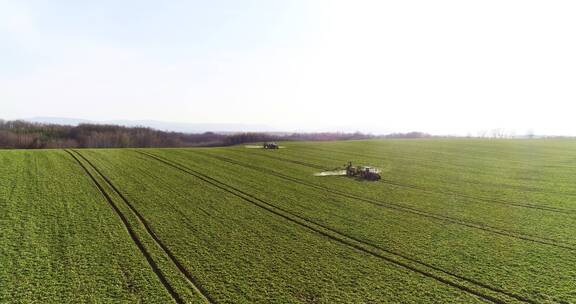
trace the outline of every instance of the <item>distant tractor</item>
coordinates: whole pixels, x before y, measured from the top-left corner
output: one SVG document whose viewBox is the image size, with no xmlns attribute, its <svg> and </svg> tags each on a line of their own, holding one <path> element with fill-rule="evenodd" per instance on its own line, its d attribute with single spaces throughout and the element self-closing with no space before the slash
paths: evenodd
<svg viewBox="0 0 576 304">
<path fill-rule="evenodd" d="M 352 177 L 356 177 L 362 179 L 373 181 L 376 181 L 381 179 L 381 177 L 379 173 L 380 172 L 377 168 L 366 166 L 352 166 L 352 162 L 348 162 L 346 166 L 346 176 Z"/>
<path fill-rule="evenodd" d="M 279 149 L 279 145 L 277 143 L 273 142 L 266 142 L 263 144 L 263 148 L 266 149 Z"/>
</svg>

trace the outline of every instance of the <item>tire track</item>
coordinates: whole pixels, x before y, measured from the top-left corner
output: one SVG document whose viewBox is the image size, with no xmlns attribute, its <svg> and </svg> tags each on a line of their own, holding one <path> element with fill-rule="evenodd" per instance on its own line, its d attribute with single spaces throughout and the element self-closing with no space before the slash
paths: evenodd
<svg viewBox="0 0 576 304">
<path fill-rule="evenodd" d="M 261 172 L 270 175 L 276 176 L 289 181 L 317 189 L 329 192 L 340 196 L 357 200 L 381 207 L 407 213 L 442 221 L 484 231 L 491 233 L 546 245 L 569 250 L 576 251 L 576 247 L 573 244 L 561 242 L 551 238 L 528 235 L 504 229 L 486 225 L 482 225 L 455 218 L 433 213 L 402 205 L 397 203 L 382 201 L 355 195 L 349 193 L 308 182 L 291 176 L 286 175 L 270 170 L 265 170 L 259 167 L 239 162 L 225 157 L 210 154 L 203 152 L 195 151 L 192 153 L 197 153 L 226 162 Z"/>
<path fill-rule="evenodd" d="M 474 289 L 461 282 L 462 281 L 473 285 L 477 288 L 482 288 L 488 291 L 517 301 L 534 304 L 537 302 L 523 296 L 495 287 L 489 285 L 445 270 L 431 264 L 419 261 L 413 258 L 367 242 L 353 236 L 348 235 L 297 214 L 291 212 L 243 191 L 231 185 L 222 182 L 216 179 L 181 164 L 151 153 L 135 150 L 135 152 L 146 156 L 185 173 L 193 176 L 219 189 L 231 194 L 260 208 L 339 243 L 349 246 L 367 254 L 374 256 L 395 265 L 409 270 L 483 299 L 495 303 L 509 303 L 499 298 Z M 433 272 L 431 270 L 444 274 L 442 275 Z M 451 277 L 453 279 L 449 279 L 443 276 Z M 386 253 L 389 257 L 381 253 Z"/>
<path fill-rule="evenodd" d="M 465 168 L 473 170 L 470 166 L 456 163 L 449 162 L 443 159 L 434 158 L 424 159 L 419 157 L 402 155 L 403 156 L 395 155 L 396 160 L 397 159 L 415 162 L 420 163 L 432 164 L 434 166 L 443 168 L 447 166 L 458 168 Z M 333 153 L 337 153 L 351 155 L 357 155 L 368 156 L 372 157 L 379 158 L 378 154 L 367 155 L 365 154 L 360 154 L 348 151 L 344 151 L 337 148 L 332 151 L 330 147 L 326 149 L 325 147 L 320 148 L 318 147 L 311 148 L 307 147 L 306 150 L 311 151 L 321 151 Z M 487 165 L 485 164 L 482 166 L 493 168 L 500 168 L 501 166 L 491 164 Z M 391 152 L 402 152 L 400 151 L 381 151 L 386 153 Z M 371 151 L 374 153 L 379 153 L 379 151 Z"/>
<path fill-rule="evenodd" d="M 164 287 L 176 303 L 180 304 L 184 304 L 185 302 L 169 283 L 166 278 L 141 241 L 136 234 L 126 218 L 115 204 L 111 198 L 96 179 L 89 171 L 87 167 L 73 154 L 69 150 L 65 150 L 78 164 L 90 178 L 119 218 L 120 218 L 132 240 L 136 245 L 145 258 L 147 262 Z"/>
<path fill-rule="evenodd" d="M 90 165 L 106 182 L 123 201 L 138 219 L 152 239 L 153 239 L 157 246 L 161 248 L 162 250 L 169 258 L 183 276 L 184 276 L 194 292 L 199 295 L 208 303 L 217 303 L 210 295 L 207 290 L 200 285 L 198 281 L 185 267 L 176 257 L 172 252 L 156 234 L 151 227 L 149 223 L 132 204 L 127 199 L 110 180 L 110 179 L 103 174 L 94 164 L 79 152 L 75 150 L 71 150 L 75 153 Z"/>
<path fill-rule="evenodd" d="M 511 205 L 519 207 L 530 208 L 538 209 L 546 211 L 562 213 L 571 214 L 576 214 L 576 210 L 546 206 L 538 205 L 536 204 L 522 203 L 514 201 L 499 199 L 475 196 L 468 196 L 468 197 L 476 200 L 485 202 L 490 203 L 495 203 L 505 205 Z M 338 153 L 353 156 L 358 156 L 367 157 L 364 155 L 346 151 L 341 151 L 323 150 L 319 150 L 331 153 Z M 560 192 L 542 191 L 535 191 L 543 194 L 553 194 L 570 195 L 574 194 Z M 458 195 L 465 195 L 459 192 L 451 191 L 445 191 L 443 192 L 436 192 L 438 193 Z M 373 158 L 386 161 L 389 160 L 375 155 L 372 155 Z M 481 183 L 472 181 L 468 183 L 476 185 L 482 185 Z M 415 186 L 408 184 L 397 184 L 400 186 Z M 416 161 L 421 163 L 423 161 L 415 159 Z M 434 190 L 426 189 L 428 191 L 434 192 Z M 439 166 L 438 168 L 444 168 Z M 449 163 L 446 164 L 450 165 Z"/>
<path fill-rule="evenodd" d="M 315 169 L 327 171 L 328 170 L 332 170 L 322 166 L 311 163 L 284 158 L 279 157 L 267 154 L 265 154 L 261 153 L 256 155 L 266 157 L 275 160 L 281 160 L 287 162 L 304 166 Z M 238 151 L 230 149 L 230 151 L 238 152 Z M 246 153 L 242 152 L 240 153 L 244 154 Z"/>
<path fill-rule="evenodd" d="M 406 183 L 402 183 L 382 178 L 380 182 L 392 185 L 399 187 L 408 188 L 424 192 L 437 194 L 450 195 L 465 198 L 476 201 L 495 204 L 525 208 L 536 209 L 544 211 L 572 215 L 576 215 L 576 210 L 572 209 L 561 208 L 524 203 L 507 200 L 490 198 L 478 196 L 469 195 L 459 192 L 447 190 L 433 190 L 428 188 Z M 308 167 L 315 169 L 326 170 L 332 170 L 323 166 L 279 157 L 270 155 L 258 154 L 257 155 L 266 157 L 271 159 L 275 159 Z M 546 191 L 538 191 L 538 193 L 550 194 L 575 195 L 568 193 L 558 193 Z M 470 182 L 471 184 L 480 185 L 480 183 Z M 347 152 L 342 152 L 338 151 L 338 153 L 345 153 Z M 348 154 L 352 156 L 352 153 Z M 230 150 L 235 152 L 234 150 Z"/>
</svg>

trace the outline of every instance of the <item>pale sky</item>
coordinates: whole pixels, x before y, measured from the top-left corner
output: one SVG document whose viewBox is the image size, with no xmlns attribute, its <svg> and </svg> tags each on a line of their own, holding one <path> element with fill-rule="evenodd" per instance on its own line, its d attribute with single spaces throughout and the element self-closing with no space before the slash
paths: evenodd
<svg viewBox="0 0 576 304">
<path fill-rule="evenodd" d="M 483 0 L 473 1 L 286 0 L 150 1 L 114 1 L 0 0 L 0 118 L 11 119 L 39 116 L 51 116 L 101 120 L 127 119 L 201 123 L 231 123 L 264 124 L 287 130 L 357 130 L 376 133 L 417 130 L 437 134 L 464 134 L 499 128 L 523 134 L 530 129 L 539 134 L 576 135 L 576 1 Z"/>
</svg>

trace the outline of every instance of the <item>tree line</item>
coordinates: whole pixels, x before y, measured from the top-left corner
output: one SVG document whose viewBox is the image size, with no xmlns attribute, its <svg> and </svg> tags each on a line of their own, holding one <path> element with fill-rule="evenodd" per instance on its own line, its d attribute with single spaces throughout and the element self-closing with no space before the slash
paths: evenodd
<svg viewBox="0 0 576 304">
<path fill-rule="evenodd" d="M 0 120 L 0 148 L 9 149 L 35 149 L 58 148 L 99 148 L 182 147 L 205 146 L 223 146 L 267 141 L 324 140 L 344 140 L 376 138 L 376 136 L 359 133 L 247 133 L 224 134 L 209 132 L 195 134 L 161 131 L 145 127 L 127 127 L 115 125 L 87 124 L 82 124 L 75 126 L 53 124 L 33 123 L 19 120 L 15 121 L 8 121 Z M 404 137 L 426 137 L 424 133 L 406 133 Z M 394 134 L 390 137 L 402 137 L 402 134 Z"/>
<path fill-rule="evenodd" d="M 199 134 L 188 134 L 173 132 L 166 132 L 144 127 L 127 127 L 112 125 L 83 124 L 76 126 L 34 123 L 22 121 L 0 121 L 0 148 L 29 149 L 56 148 L 112 148 L 135 147 L 173 147 L 192 146 L 200 144 L 206 145 L 219 144 L 227 136 L 210 132 Z"/>
</svg>

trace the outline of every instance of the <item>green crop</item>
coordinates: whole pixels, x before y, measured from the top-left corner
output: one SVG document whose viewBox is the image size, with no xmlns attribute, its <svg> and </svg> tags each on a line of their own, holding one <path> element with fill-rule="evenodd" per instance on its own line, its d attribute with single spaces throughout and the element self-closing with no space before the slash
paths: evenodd
<svg viewBox="0 0 576 304">
<path fill-rule="evenodd" d="M 104 199 L 89 179 L 85 178 L 81 169 L 64 151 L 1 151 L 0 156 L 1 169 L 0 193 L 0 303 L 21 303 L 138 302 L 155 303 L 171 301 L 169 295 L 151 271 L 118 219 L 111 211 Z"/>
<path fill-rule="evenodd" d="M 271 151 L 237 147 L 178 149 L 109 149 L 22 151 L 0 151 L 0 209 L 0 302 L 28 302 L 271 303 L 571 303 L 576 302 L 576 190 L 571 189 L 576 180 L 576 143 L 566 140 L 425 140 L 381 140 L 326 142 L 285 142 L 285 149 Z M 342 176 L 314 176 L 319 172 L 341 168 L 347 162 L 381 168 L 382 181 L 370 182 Z"/>
</svg>

